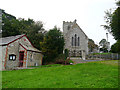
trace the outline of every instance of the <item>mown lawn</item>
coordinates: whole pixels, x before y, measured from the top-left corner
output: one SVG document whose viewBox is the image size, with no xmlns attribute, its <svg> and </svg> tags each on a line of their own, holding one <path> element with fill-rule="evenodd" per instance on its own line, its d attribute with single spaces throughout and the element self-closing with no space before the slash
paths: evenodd
<svg viewBox="0 0 120 90">
<path fill-rule="evenodd" d="M 106 61 L 94 62 L 84 63 L 73 65 L 68 65 L 64 66 L 62 65 L 58 65 L 51 67 L 41 67 L 33 69 L 16 70 L 10 71 L 3 71 L 2 74 L 2 84 L 3 88 L 118 88 L 118 62 L 117 60 L 113 61 L 114 60 L 110 61 Z"/>
</svg>

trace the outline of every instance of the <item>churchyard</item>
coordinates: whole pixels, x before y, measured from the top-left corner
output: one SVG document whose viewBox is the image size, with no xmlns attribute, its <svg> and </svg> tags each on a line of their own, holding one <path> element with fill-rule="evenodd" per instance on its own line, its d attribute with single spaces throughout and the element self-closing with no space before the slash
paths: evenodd
<svg viewBox="0 0 120 90">
<path fill-rule="evenodd" d="M 82 63 L 77 64 L 73 65 L 62 65 L 58 64 L 50 65 L 45 65 L 36 67 L 33 69 L 14 70 L 8 71 L 2 71 L 2 87 L 5 88 L 42 88 L 118 88 L 118 60 L 106 60 L 108 61 L 103 61 Z"/>
</svg>

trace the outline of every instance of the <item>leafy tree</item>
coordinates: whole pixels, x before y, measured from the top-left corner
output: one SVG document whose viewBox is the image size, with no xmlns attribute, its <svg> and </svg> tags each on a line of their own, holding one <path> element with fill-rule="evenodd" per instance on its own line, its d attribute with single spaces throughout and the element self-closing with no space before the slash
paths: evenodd
<svg viewBox="0 0 120 90">
<path fill-rule="evenodd" d="M 94 52 L 92 51 L 96 48 L 98 48 L 98 44 L 97 46 L 92 39 L 89 39 L 88 42 L 89 52 Z"/>
<path fill-rule="evenodd" d="M 66 61 L 69 54 L 69 50 L 67 49 L 65 49 L 65 54 L 64 52 L 65 56 L 65 64 L 66 66 Z"/>
<path fill-rule="evenodd" d="M 107 52 L 107 51 L 108 45 L 107 47 L 108 43 L 106 40 L 107 39 L 102 39 L 99 43 L 100 47 L 101 45 L 100 51 Z"/>
<path fill-rule="evenodd" d="M 3 22 L 2 31 L 2 37 L 14 36 L 17 35 L 22 34 L 26 34 L 29 39 L 34 46 L 38 49 L 41 50 L 41 47 L 39 42 L 43 41 L 44 33 L 46 32 L 44 28 L 43 27 L 43 23 L 40 21 L 35 22 L 34 20 L 29 18 L 30 19 L 26 20 L 22 18 L 16 19 L 16 17 L 6 13 L 3 9 L 2 11 L 3 15 L 2 16 L 2 24 Z"/>
<path fill-rule="evenodd" d="M 101 25 L 112 34 L 117 41 L 113 46 L 112 44 L 111 51 L 113 52 L 117 52 L 115 53 L 120 52 L 120 49 L 118 49 L 118 45 L 119 47 L 120 45 L 117 44 L 120 44 L 119 42 L 120 38 L 120 0 L 118 0 L 116 3 L 116 5 L 119 7 L 115 8 L 117 9 L 112 12 L 111 9 L 106 11 L 105 14 L 106 14 L 105 18 L 106 22 L 107 25 Z M 113 50 L 114 49 L 116 50 Z"/>
<path fill-rule="evenodd" d="M 20 34 L 19 29 L 19 21 L 15 19 L 17 18 L 9 14 L 5 13 L 4 9 L 3 11 L 2 9 L 2 24 L 3 22 L 2 27 L 2 37 L 4 37 L 16 35 Z"/>
<path fill-rule="evenodd" d="M 120 41 L 119 39 L 116 43 L 111 46 L 111 52 L 114 53 L 120 53 Z"/>
<path fill-rule="evenodd" d="M 120 6 L 119 8 L 120 4 L 120 0 L 117 1 L 119 2 L 116 2 L 116 5 L 119 6 L 115 9 L 117 10 L 112 11 L 112 9 L 110 9 L 106 11 L 105 10 L 105 14 L 106 14 L 104 18 L 106 23 L 106 25 L 100 25 L 103 26 L 107 31 L 108 29 L 108 32 L 112 34 L 116 40 L 119 40 L 120 38 Z"/>
<path fill-rule="evenodd" d="M 64 44 L 64 39 L 61 31 L 56 27 L 54 27 L 54 28 L 48 31 L 45 36 L 43 42 L 40 42 L 40 44 L 42 47 L 42 51 L 44 54 L 44 58 L 43 63 L 46 64 L 48 62 L 54 62 L 56 57 L 63 52 Z"/>
<path fill-rule="evenodd" d="M 120 40 L 120 7 L 118 7 L 114 12 L 112 15 L 112 20 L 110 25 L 111 27 L 111 31 L 113 35 L 116 40 Z"/>
</svg>

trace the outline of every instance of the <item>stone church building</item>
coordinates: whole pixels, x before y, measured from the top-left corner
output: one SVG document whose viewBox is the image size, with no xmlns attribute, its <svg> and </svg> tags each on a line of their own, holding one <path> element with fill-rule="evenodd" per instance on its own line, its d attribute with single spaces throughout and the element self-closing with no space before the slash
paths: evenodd
<svg viewBox="0 0 120 90">
<path fill-rule="evenodd" d="M 63 21 L 63 33 L 65 41 L 65 44 L 64 49 L 68 49 L 69 51 L 69 56 L 72 57 L 79 57 L 84 60 L 85 60 L 85 57 L 88 53 L 88 37 L 87 36 L 79 26 L 76 22 L 76 20 L 72 21 L 74 22 L 67 22 Z"/>
</svg>

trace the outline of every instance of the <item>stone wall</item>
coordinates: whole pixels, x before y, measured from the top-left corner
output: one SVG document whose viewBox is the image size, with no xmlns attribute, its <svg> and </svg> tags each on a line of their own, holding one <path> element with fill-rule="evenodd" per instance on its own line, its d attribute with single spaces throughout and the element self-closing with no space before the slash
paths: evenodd
<svg viewBox="0 0 120 90">
<path fill-rule="evenodd" d="M 28 62 L 27 60 L 27 66 L 36 66 L 34 65 L 38 66 L 41 65 L 42 61 L 41 63 L 42 57 L 43 57 L 41 53 L 34 52 L 30 51 L 28 51 L 28 60 L 27 58 Z"/>
<path fill-rule="evenodd" d="M 19 61 L 19 53 L 20 51 L 24 51 L 24 54 L 23 67 L 26 67 L 26 65 L 30 66 L 34 66 L 36 62 L 38 64 L 36 65 L 41 65 L 41 61 L 42 57 L 43 57 L 41 53 L 30 51 L 28 51 L 28 50 L 24 48 L 24 46 L 29 47 L 33 47 L 27 38 L 25 36 L 23 37 L 22 38 L 17 40 L 13 42 L 8 45 L 4 46 L 2 46 L 2 55 L 3 53 L 2 57 L 2 61 L 3 71 L 4 69 L 4 63 L 5 65 L 5 69 L 14 69 L 15 67 L 19 67 L 20 62 Z M 16 60 L 12 61 L 14 60 L 9 60 L 9 55 L 11 55 L 12 54 L 16 56 Z M 6 60 L 6 64 L 5 62 Z"/>
</svg>

